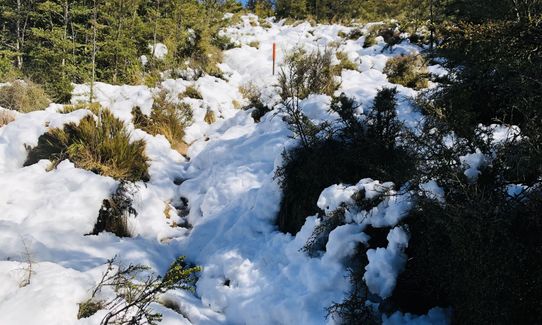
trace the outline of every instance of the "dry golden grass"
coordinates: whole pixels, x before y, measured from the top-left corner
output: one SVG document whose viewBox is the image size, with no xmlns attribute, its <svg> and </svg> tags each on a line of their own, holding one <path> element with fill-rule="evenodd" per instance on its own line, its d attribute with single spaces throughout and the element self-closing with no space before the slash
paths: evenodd
<svg viewBox="0 0 542 325">
<path fill-rule="evenodd" d="M 195 99 L 203 99 L 203 98 L 199 90 L 194 86 L 188 86 L 185 90 L 181 95 L 181 97 L 187 97 Z"/>
<path fill-rule="evenodd" d="M 184 134 L 184 129 L 192 123 L 192 111 L 191 106 L 183 102 L 177 103 L 169 99 L 166 92 L 162 91 L 155 97 L 150 117 L 144 115 L 137 106 L 132 112 L 134 125 L 148 133 L 153 135 L 162 134 L 170 143 L 173 149 L 186 156 L 188 145 L 183 140 Z"/>
<path fill-rule="evenodd" d="M 45 109 L 50 103 L 50 101 L 42 87 L 30 81 L 15 80 L 8 85 L 0 87 L 0 106 L 9 109 L 25 113 L 33 111 Z"/>
<path fill-rule="evenodd" d="M 404 56 L 399 56 L 388 60 L 384 69 L 383 73 L 387 75 L 390 82 L 398 84 L 418 90 L 428 87 L 429 82 L 428 77 L 428 72 L 426 64 L 422 56 L 420 55 L 408 55 Z"/>
<path fill-rule="evenodd" d="M 145 142 L 141 140 L 131 142 L 129 133 L 121 120 L 117 119 L 109 110 L 105 109 L 99 112 L 97 121 L 91 114 L 82 119 L 79 124 L 72 123 L 65 125 L 63 129 L 57 128 L 51 130 L 39 138 L 37 147 L 30 150 L 25 166 L 33 164 L 42 159 L 48 159 L 52 161 L 54 166 L 64 159 L 69 159 L 79 168 L 85 169 L 101 175 L 112 177 L 119 180 L 137 181 L 141 180 L 145 181 L 149 180 L 147 159 L 145 152 Z"/>
<path fill-rule="evenodd" d="M 205 115 L 204 120 L 206 123 L 210 125 L 216 122 L 216 115 L 214 111 L 208 110 Z"/>
<path fill-rule="evenodd" d="M 64 105 L 62 108 L 59 112 L 63 114 L 65 114 L 73 112 L 82 109 L 86 109 L 90 111 L 96 115 L 98 115 L 101 109 L 101 105 L 100 104 L 95 102 L 96 103 L 80 103 L 72 105 Z"/>
<path fill-rule="evenodd" d="M 1 127 L 15 120 L 15 114 L 14 114 L 11 112 L 6 110 L 2 110 L 1 112 L 0 110 L 0 127 Z"/>
</svg>

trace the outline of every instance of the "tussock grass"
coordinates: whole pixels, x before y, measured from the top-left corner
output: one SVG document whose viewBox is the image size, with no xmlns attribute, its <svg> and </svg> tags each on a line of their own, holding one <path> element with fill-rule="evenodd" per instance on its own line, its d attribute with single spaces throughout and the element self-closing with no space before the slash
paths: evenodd
<svg viewBox="0 0 542 325">
<path fill-rule="evenodd" d="M 340 51 L 336 53 L 337 58 L 340 62 L 340 64 L 339 66 L 341 70 L 345 69 L 350 70 L 357 70 L 357 64 L 356 64 L 349 59 L 347 54 L 344 52 L 340 52 Z"/>
<path fill-rule="evenodd" d="M 387 75 L 390 82 L 398 84 L 418 90 L 428 87 L 428 71 L 423 58 L 419 55 L 409 55 L 405 56 L 401 56 L 389 59 L 383 71 Z"/>
<path fill-rule="evenodd" d="M 98 103 L 77 103 L 79 104 L 69 105 L 64 105 L 60 111 L 59 109 L 59 113 L 66 114 L 82 109 L 86 109 L 92 112 L 93 114 L 98 115 L 101 109 L 101 105 Z"/>
<path fill-rule="evenodd" d="M 253 41 L 249 43 L 248 46 L 258 49 L 260 48 L 260 42 L 258 41 Z"/>
<path fill-rule="evenodd" d="M 205 115 L 204 120 L 207 124 L 212 124 L 216 122 L 216 115 L 214 111 L 208 110 Z"/>
<path fill-rule="evenodd" d="M 188 86 L 182 94 L 181 96 L 183 97 L 187 97 L 195 99 L 203 99 L 203 98 L 199 90 L 194 86 Z"/>
<path fill-rule="evenodd" d="M 9 109 L 25 113 L 38 110 L 43 110 L 49 105 L 50 101 L 42 87 L 30 81 L 15 80 L 8 85 L 0 87 L 0 106 Z"/>
<path fill-rule="evenodd" d="M 15 116 L 12 112 L 4 110 L 0 111 L 0 127 L 1 127 L 15 120 Z"/>
<path fill-rule="evenodd" d="M 40 137 L 37 146 L 31 149 L 24 166 L 32 165 L 42 159 L 50 159 L 55 167 L 61 160 L 68 159 L 74 163 L 76 167 L 85 169 L 101 175 L 108 176 L 121 180 L 137 181 L 141 180 L 148 181 L 149 177 L 147 171 L 148 167 L 145 152 L 145 142 L 141 140 L 131 142 L 129 133 L 121 120 L 117 119 L 108 109 L 101 111 L 97 117 L 90 115 L 82 119 L 79 124 L 72 123 L 65 125 L 63 129 L 57 128 L 51 130 Z"/>
<path fill-rule="evenodd" d="M 162 91 L 155 97 L 150 117 L 144 115 L 137 106 L 132 112 L 134 125 L 148 133 L 154 135 L 162 134 L 170 143 L 173 149 L 184 155 L 186 154 L 188 148 L 188 144 L 182 140 L 185 134 L 184 129 L 192 123 L 192 110 L 189 104 L 181 102 L 177 103 L 169 99 L 166 92 Z"/>
</svg>

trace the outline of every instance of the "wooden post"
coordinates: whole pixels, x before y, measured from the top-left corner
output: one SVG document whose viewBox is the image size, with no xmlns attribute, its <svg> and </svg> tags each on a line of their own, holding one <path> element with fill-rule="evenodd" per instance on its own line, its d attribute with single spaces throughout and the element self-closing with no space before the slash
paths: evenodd
<svg viewBox="0 0 542 325">
<path fill-rule="evenodd" d="M 276 57 L 276 43 L 273 43 L 272 55 L 273 63 L 273 75 L 275 75 L 275 71 Z"/>
</svg>

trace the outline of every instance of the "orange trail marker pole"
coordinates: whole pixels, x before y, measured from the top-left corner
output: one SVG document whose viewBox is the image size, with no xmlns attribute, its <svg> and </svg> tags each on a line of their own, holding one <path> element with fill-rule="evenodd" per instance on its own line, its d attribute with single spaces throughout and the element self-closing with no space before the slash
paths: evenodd
<svg viewBox="0 0 542 325">
<path fill-rule="evenodd" d="M 273 43 L 272 55 L 273 63 L 273 75 L 275 75 L 275 71 L 276 55 L 276 43 Z"/>
</svg>

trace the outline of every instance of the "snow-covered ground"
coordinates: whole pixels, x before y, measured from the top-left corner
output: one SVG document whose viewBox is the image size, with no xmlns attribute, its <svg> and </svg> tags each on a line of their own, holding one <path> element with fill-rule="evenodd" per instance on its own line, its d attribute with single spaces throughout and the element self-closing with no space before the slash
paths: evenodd
<svg viewBox="0 0 542 325">
<path fill-rule="evenodd" d="M 163 298 L 177 305 L 183 315 L 159 305 L 152 306 L 164 316 L 161 324 L 332 324 L 335 320 L 326 318 L 326 307 L 343 300 L 349 288 L 345 259 L 353 253 L 357 243 L 369 240 L 362 230 L 367 224 L 395 226 L 409 207 L 408 195 L 385 199 L 371 216 L 350 215 L 350 224 L 339 227 L 330 234 L 325 253 L 318 257 L 309 257 L 301 250 L 319 221 L 311 215 L 297 236 L 280 233 L 274 225 L 282 193 L 273 175 L 281 162 L 281 152 L 297 144 L 279 115 L 269 113 L 256 124 L 250 113 L 235 106 L 248 103 L 239 92 L 239 87 L 252 83 L 261 89 L 264 102 L 269 105 L 277 104 L 276 76 L 272 75 L 271 48 L 277 43 L 279 66 L 288 51 L 298 46 L 313 50 L 335 45 L 359 66 L 357 70 L 343 70 L 339 91 L 356 99 L 361 105 L 359 113 L 367 112 L 379 88 L 391 85 L 382 71 L 389 57 L 421 50 L 407 42 L 397 45 L 393 51 L 382 52 L 383 41 L 368 49 L 363 48 L 364 36 L 358 40 L 343 40 L 338 33 L 351 30 L 344 26 L 299 24 L 294 27 L 272 22 L 270 28 L 250 25 L 256 17 L 245 16 L 242 25 L 229 28 L 224 33 L 242 46 L 225 52 L 222 67 L 226 80 L 205 76 L 196 80 L 165 80 L 161 86 L 174 98 L 192 84 L 201 92 L 203 99 L 188 99 L 194 110 L 194 124 L 187 129 L 185 141 L 191 145 L 186 158 L 173 150 L 163 135 L 153 136 L 134 128 L 131 119 L 132 107 L 139 106 L 144 114 L 150 113 L 155 90 L 142 86 L 115 86 L 97 83 L 96 99 L 130 126 L 133 139 L 144 139 L 147 144 L 146 152 L 150 160 L 150 182 L 138 183 L 134 206 L 139 214 L 129 222 L 134 238 L 119 238 L 109 233 L 89 237 L 103 200 L 111 194 L 118 184 L 115 180 L 76 168 L 67 160 L 50 172 L 48 161 L 22 168 L 28 148 L 37 145 L 39 136 L 50 128 L 77 121 L 90 112 L 81 110 L 66 114 L 57 113 L 59 105 L 52 104 L 47 110 L 17 115 L 16 120 L 0 129 L 0 324 L 98 324 L 106 311 L 101 311 L 89 318 L 77 320 L 78 303 L 87 300 L 105 268 L 106 260 L 116 255 L 124 262 L 149 265 L 156 273 L 163 274 L 177 256 L 185 255 L 188 261 L 203 267 L 195 295 L 185 291 L 171 291 Z M 396 277 L 407 260 L 403 250 L 408 244 L 408 233 L 396 226 L 388 235 L 389 246 L 370 250 L 365 278 L 371 292 L 386 299 L 394 288 Z M 364 187 L 368 193 L 378 186 L 391 187 L 386 181 L 365 179 L 356 184 L 336 185 L 325 190 L 317 204 L 327 212 L 343 202 L 348 205 L 352 191 Z M 448 324 L 446 313 L 438 308 L 423 316 L 396 314 L 382 318 L 384 323 Z M 302 102 L 303 111 L 312 119 L 333 121 L 336 117 L 328 113 L 330 97 L 314 94 Z M 398 117 L 408 125 L 415 125 L 422 118 L 405 99 L 417 94 L 414 90 L 393 84 L 399 91 Z M 174 227 L 182 220 L 174 208 L 169 216 L 164 215 L 167 206 L 178 206 L 187 200 L 189 208 L 188 220 L 193 228 Z M 25 274 L 26 250 L 32 255 L 33 273 L 29 286 L 19 287 Z M 74 91 L 74 100 L 84 99 L 89 87 L 79 84 Z M 215 112 L 218 121 L 210 125 L 203 121 L 208 110 Z M 259 42 L 259 48 L 247 46 L 254 41 Z"/>
</svg>

